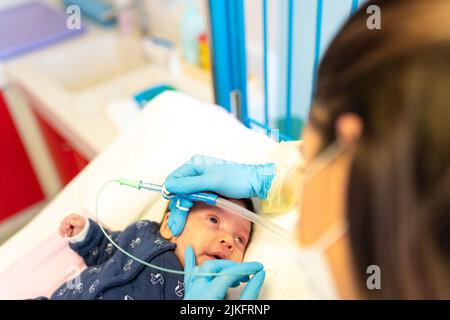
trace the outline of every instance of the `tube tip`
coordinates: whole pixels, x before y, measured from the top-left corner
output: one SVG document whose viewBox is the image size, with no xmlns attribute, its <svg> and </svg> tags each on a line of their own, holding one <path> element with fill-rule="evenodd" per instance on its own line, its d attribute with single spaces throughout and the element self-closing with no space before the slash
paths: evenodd
<svg viewBox="0 0 450 320">
<path fill-rule="evenodd" d="M 121 185 L 124 185 L 132 187 L 137 189 L 141 189 L 140 188 L 141 181 L 137 180 L 128 179 L 122 178 L 116 178 L 118 179 L 113 180 L 117 182 Z"/>
</svg>

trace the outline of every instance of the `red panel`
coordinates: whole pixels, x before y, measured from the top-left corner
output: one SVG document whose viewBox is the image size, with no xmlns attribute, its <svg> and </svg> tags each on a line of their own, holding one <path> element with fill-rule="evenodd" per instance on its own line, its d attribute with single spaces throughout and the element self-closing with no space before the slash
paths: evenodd
<svg viewBox="0 0 450 320">
<path fill-rule="evenodd" d="M 0 188 L 0 221 L 27 207 L 44 199 L 44 196 L 23 145 L 14 124 L 1 91 L 0 92 Z"/>
<path fill-rule="evenodd" d="M 73 150 L 73 153 L 75 161 L 77 165 L 79 171 L 80 171 L 90 162 L 86 159 L 80 154 L 77 151 Z"/>
<path fill-rule="evenodd" d="M 73 179 L 88 163 L 86 159 L 73 149 L 71 145 L 42 117 L 37 113 L 35 112 L 36 117 L 46 140 L 51 155 L 59 175 L 61 182 L 65 185 Z"/>
</svg>

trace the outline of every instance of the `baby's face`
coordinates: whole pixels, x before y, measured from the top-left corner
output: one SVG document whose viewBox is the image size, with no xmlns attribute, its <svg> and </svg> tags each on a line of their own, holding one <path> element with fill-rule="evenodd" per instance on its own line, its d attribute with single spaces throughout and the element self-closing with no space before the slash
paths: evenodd
<svg viewBox="0 0 450 320">
<path fill-rule="evenodd" d="M 242 262 L 245 251 L 248 244 L 251 231 L 251 222 L 234 214 L 217 207 L 208 205 L 201 203 L 196 203 L 189 213 L 184 230 L 178 237 L 174 237 L 170 240 L 177 245 L 175 252 L 184 267 L 184 253 L 188 245 L 193 246 L 196 256 L 196 261 L 198 265 L 207 260 L 218 259 L 226 259 L 238 262 Z M 243 204 L 237 200 L 231 200 L 241 205 Z"/>
</svg>

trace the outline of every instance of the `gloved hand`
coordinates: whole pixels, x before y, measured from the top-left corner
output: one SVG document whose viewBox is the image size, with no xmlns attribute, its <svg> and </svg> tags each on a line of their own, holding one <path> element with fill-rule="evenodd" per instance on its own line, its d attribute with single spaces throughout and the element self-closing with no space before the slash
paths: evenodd
<svg viewBox="0 0 450 320">
<path fill-rule="evenodd" d="M 256 165 L 241 164 L 205 156 L 194 156 L 185 164 L 176 170 L 166 178 L 165 186 L 168 191 L 179 196 L 176 200 L 180 200 L 181 206 L 189 209 L 192 205 L 192 201 L 182 197 L 183 194 L 189 194 L 204 191 L 211 191 L 230 198 L 243 198 L 258 197 L 262 199 L 266 199 L 268 193 L 273 179 L 275 175 L 275 165 L 272 163 Z M 169 215 L 168 225 L 174 236 L 180 235 L 184 227 L 188 211 L 176 210 Z"/>
<path fill-rule="evenodd" d="M 186 221 L 189 210 L 193 205 L 192 201 L 179 195 L 175 195 L 170 201 L 169 206 L 170 214 L 168 220 L 168 226 L 172 232 L 173 236 L 178 236 L 183 231 Z"/>
<path fill-rule="evenodd" d="M 236 263 L 230 260 L 210 260 L 206 261 L 200 266 L 196 266 L 194 249 L 189 246 L 185 252 L 185 272 L 218 273 L 222 275 L 212 276 L 194 275 L 186 274 L 184 279 L 185 287 L 185 293 L 184 300 L 195 300 L 199 299 L 210 300 L 222 300 L 225 298 L 227 291 L 230 287 L 236 287 L 242 282 L 248 282 L 242 292 L 240 298 L 242 300 L 256 300 L 259 294 L 265 278 L 265 273 L 263 265 L 257 262 Z M 248 276 L 254 274 L 251 280 Z"/>
</svg>

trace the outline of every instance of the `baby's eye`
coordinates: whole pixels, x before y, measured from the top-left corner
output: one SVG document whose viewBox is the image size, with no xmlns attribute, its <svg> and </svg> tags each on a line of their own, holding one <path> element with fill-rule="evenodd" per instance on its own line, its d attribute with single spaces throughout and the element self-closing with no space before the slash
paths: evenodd
<svg viewBox="0 0 450 320">
<path fill-rule="evenodd" d="M 244 244 L 245 243 L 245 239 L 241 236 L 236 237 L 237 241 L 241 244 Z"/>
<path fill-rule="evenodd" d="M 210 222 L 214 223 L 212 224 L 217 224 L 218 223 L 218 219 L 216 217 L 212 216 L 210 217 L 209 218 Z"/>
</svg>

